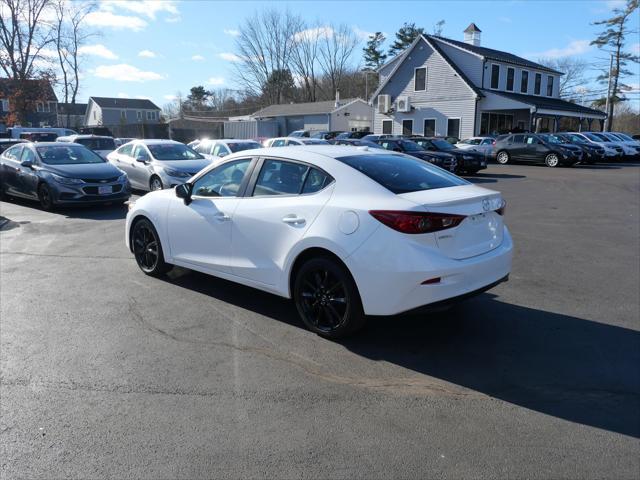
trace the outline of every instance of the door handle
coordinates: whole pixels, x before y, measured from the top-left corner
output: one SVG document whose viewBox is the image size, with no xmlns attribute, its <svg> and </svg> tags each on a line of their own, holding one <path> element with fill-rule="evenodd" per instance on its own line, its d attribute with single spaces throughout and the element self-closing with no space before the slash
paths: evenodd
<svg viewBox="0 0 640 480">
<path fill-rule="evenodd" d="M 282 221 L 287 224 L 296 226 L 300 225 L 304 225 L 307 221 L 303 218 L 300 218 L 295 215 L 291 214 L 293 215 L 288 215 L 282 218 Z"/>
<path fill-rule="evenodd" d="M 217 220 L 222 222 L 223 221 L 229 221 L 230 219 L 230 217 L 224 213 L 222 212 L 218 212 L 220 213 L 216 213 L 213 217 Z"/>
</svg>

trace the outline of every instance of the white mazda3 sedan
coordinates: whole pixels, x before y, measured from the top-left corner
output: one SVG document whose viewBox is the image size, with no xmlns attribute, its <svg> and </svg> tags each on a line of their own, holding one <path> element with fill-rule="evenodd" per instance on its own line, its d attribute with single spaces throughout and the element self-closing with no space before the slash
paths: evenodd
<svg viewBox="0 0 640 480">
<path fill-rule="evenodd" d="M 151 192 L 131 204 L 126 223 L 126 242 L 142 271 L 151 275 L 164 274 L 175 264 L 293 299 L 302 320 L 309 329 L 325 337 L 336 338 L 355 331 L 364 324 L 365 315 L 392 315 L 428 306 L 440 306 L 482 292 L 509 278 L 513 244 L 503 220 L 505 204 L 500 193 L 477 186 L 425 161 L 399 153 L 365 147 L 301 146 L 288 148 L 267 148 L 231 154 L 220 164 L 206 168 L 176 189 Z"/>
</svg>

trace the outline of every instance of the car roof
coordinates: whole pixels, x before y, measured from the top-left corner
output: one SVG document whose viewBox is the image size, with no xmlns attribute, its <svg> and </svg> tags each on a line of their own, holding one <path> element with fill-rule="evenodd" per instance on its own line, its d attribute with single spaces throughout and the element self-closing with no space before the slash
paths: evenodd
<svg viewBox="0 0 640 480">
<path fill-rule="evenodd" d="M 181 144 L 183 143 L 177 141 L 166 139 L 137 139 L 127 143 L 141 143 L 147 145 L 168 144 Z"/>
</svg>

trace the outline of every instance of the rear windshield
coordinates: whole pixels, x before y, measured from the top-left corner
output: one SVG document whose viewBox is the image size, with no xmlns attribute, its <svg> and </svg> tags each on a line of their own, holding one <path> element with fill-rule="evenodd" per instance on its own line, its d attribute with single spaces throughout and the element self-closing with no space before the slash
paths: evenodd
<svg viewBox="0 0 640 480">
<path fill-rule="evenodd" d="M 106 161 L 93 152 L 81 146 L 72 144 L 63 145 L 35 147 L 43 163 L 51 165 L 83 164 L 98 163 L 103 163 Z"/>
<path fill-rule="evenodd" d="M 76 139 L 75 143 L 83 145 L 91 150 L 115 150 L 116 146 L 114 140 L 111 138 L 83 138 L 81 139 Z"/>
<path fill-rule="evenodd" d="M 374 155 L 357 155 L 336 158 L 337 160 L 346 164 L 359 171 L 387 189 L 396 194 L 450 187 L 469 184 L 468 182 L 437 167 L 418 159 L 406 156 L 382 153 Z"/>
<path fill-rule="evenodd" d="M 227 142 L 227 145 L 233 154 L 234 153 L 239 151 L 262 148 L 260 144 L 256 142 Z"/>
</svg>

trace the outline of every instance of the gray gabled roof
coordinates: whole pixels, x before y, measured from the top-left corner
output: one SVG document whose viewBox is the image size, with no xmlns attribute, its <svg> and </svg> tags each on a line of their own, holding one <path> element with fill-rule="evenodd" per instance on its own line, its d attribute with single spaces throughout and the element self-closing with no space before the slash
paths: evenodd
<svg viewBox="0 0 640 480">
<path fill-rule="evenodd" d="M 546 97 L 493 90 L 485 90 L 488 92 L 508 98 L 516 101 L 534 106 L 538 109 L 542 109 L 564 111 L 568 111 L 599 116 L 606 116 L 605 112 L 595 109 L 587 107 L 557 98 Z"/>
<path fill-rule="evenodd" d="M 157 110 L 161 109 L 151 101 L 147 99 L 116 98 L 106 97 L 92 97 L 89 99 L 94 101 L 99 107 L 104 108 L 136 109 Z"/>
<path fill-rule="evenodd" d="M 545 66 L 510 53 L 480 46 L 475 46 L 462 41 L 454 40 L 448 38 L 437 36 L 429 36 L 430 38 L 447 43 L 485 58 L 486 59 L 498 61 L 524 67 L 531 68 L 562 75 L 565 74 Z"/>
<path fill-rule="evenodd" d="M 475 23 L 471 23 L 464 31 L 465 33 L 468 32 L 482 32 L 477 26 Z"/>
<path fill-rule="evenodd" d="M 335 100 L 315 102 L 270 105 L 252 114 L 253 118 L 259 118 L 280 116 L 299 115 L 324 114 L 328 114 L 351 103 L 359 100 L 364 102 L 363 100 L 356 98 L 340 100 L 338 108 L 335 105 Z"/>
<path fill-rule="evenodd" d="M 74 104 L 70 103 L 66 103 L 58 103 L 57 113 L 60 115 L 67 115 L 65 114 L 74 115 L 85 115 L 88 104 L 84 103 L 76 103 Z"/>
</svg>

